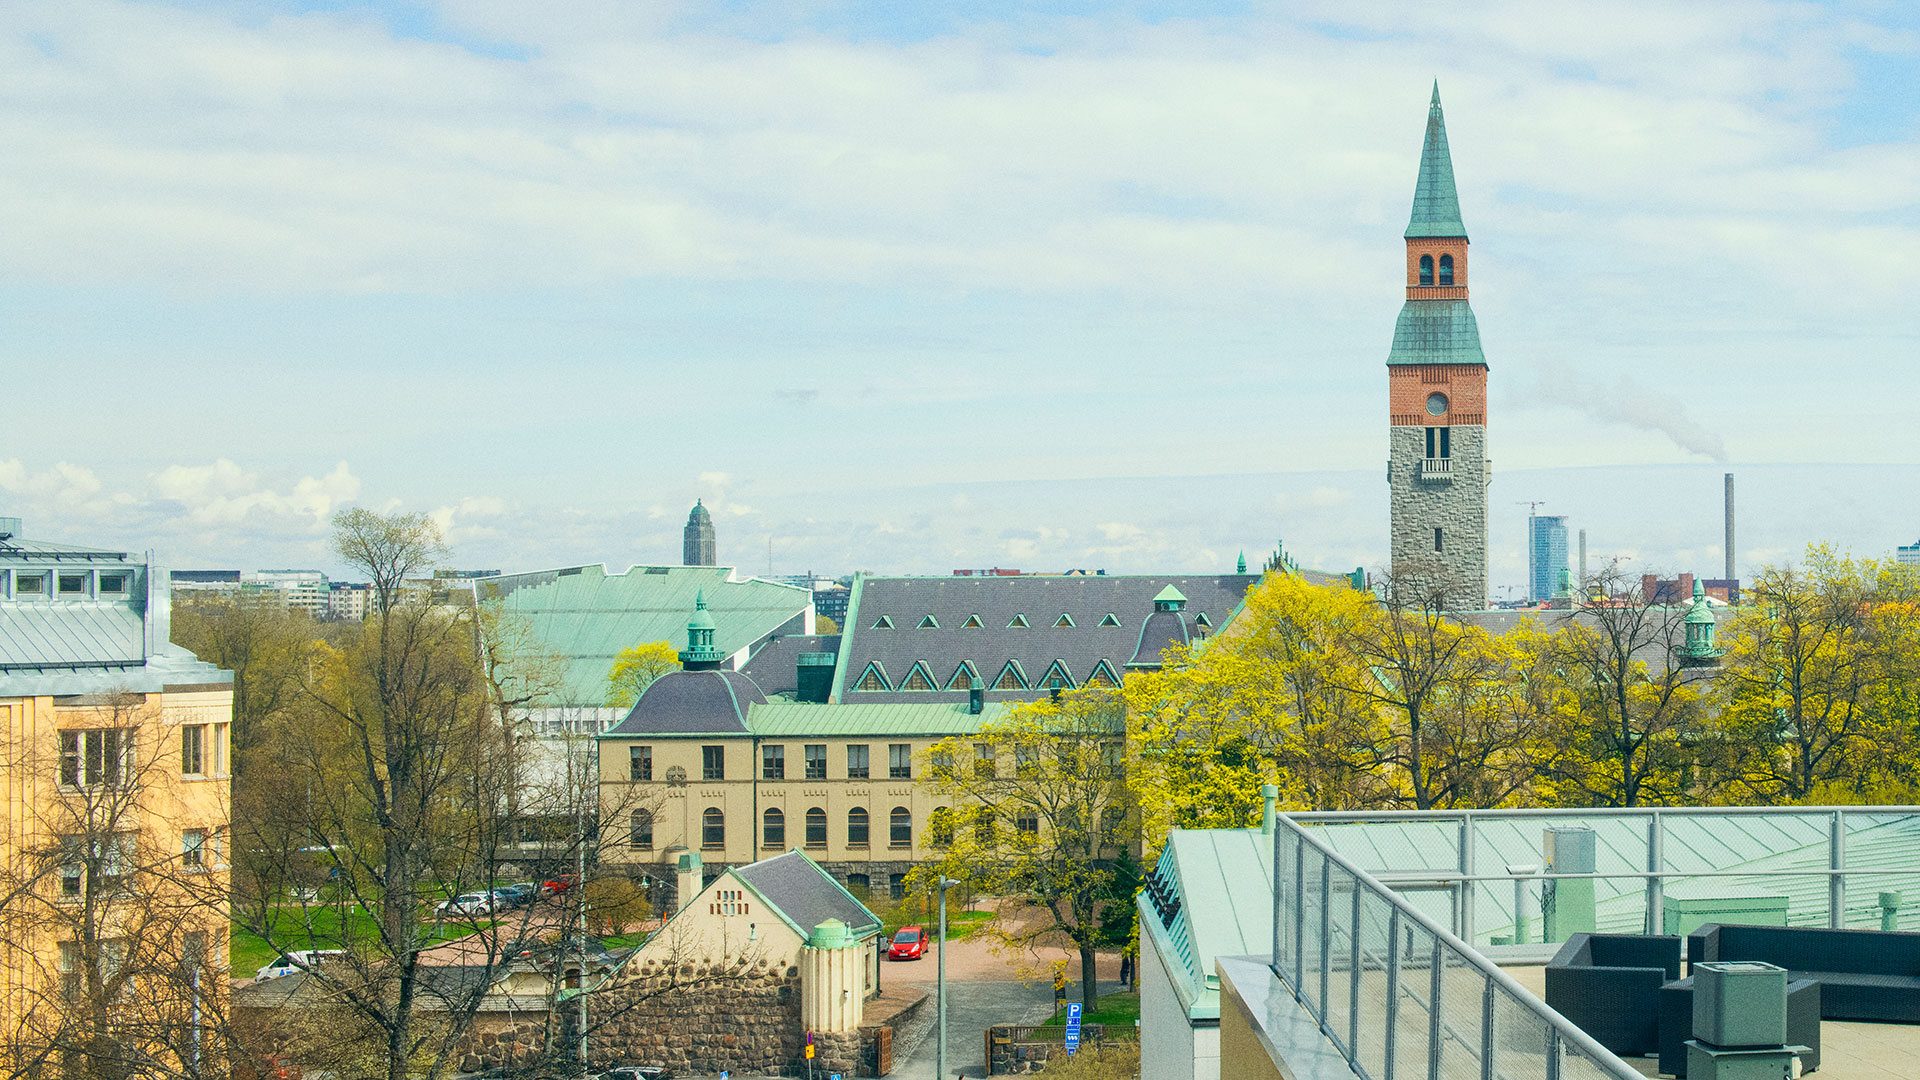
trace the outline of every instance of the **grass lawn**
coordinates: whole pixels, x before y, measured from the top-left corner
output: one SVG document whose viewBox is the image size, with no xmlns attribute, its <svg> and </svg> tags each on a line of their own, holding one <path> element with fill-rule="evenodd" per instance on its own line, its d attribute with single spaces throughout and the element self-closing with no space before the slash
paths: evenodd
<svg viewBox="0 0 1920 1080">
<path fill-rule="evenodd" d="M 1140 997 L 1138 991 L 1124 993 L 1112 993 L 1104 995 L 1097 1000 L 1095 1013 L 1081 1017 L 1083 1023 L 1099 1023 L 1112 1026 L 1131 1028 L 1140 1015 Z M 1066 1021 L 1066 1010 L 1062 1009 L 1046 1022 L 1045 1026 L 1063 1026 Z"/>
<path fill-rule="evenodd" d="M 331 908 L 315 908 L 311 910 L 313 929 L 310 937 L 304 932 L 304 918 L 297 908 L 292 908 L 280 930 L 283 946 L 288 949 L 339 947 L 341 937 L 337 911 Z M 275 959 L 280 951 L 257 935 L 236 926 L 230 929 L 230 972 L 237 976 L 248 976 Z M 377 925 L 373 916 L 355 910 L 347 915 L 347 927 L 352 937 L 362 940 L 377 937 Z M 456 940 L 474 932 L 474 927 L 449 923 L 443 926 L 438 934 L 427 939 L 428 944 Z"/>
<path fill-rule="evenodd" d="M 991 918 L 993 913 L 985 911 L 974 911 L 954 910 L 950 908 L 948 914 L 947 940 L 956 941 L 966 940 L 972 932 Z M 913 925 L 923 926 L 930 938 L 938 932 L 938 913 L 923 920 L 914 919 L 901 922 L 886 923 L 883 928 L 884 939 L 889 941 L 902 926 Z"/>
</svg>

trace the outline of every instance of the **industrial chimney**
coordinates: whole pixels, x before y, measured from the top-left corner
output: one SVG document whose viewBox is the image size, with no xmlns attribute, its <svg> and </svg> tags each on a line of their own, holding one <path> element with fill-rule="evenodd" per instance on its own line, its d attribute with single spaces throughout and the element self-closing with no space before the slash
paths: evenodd
<svg viewBox="0 0 1920 1080">
<path fill-rule="evenodd" d="M 1727 473 L 1724 478 L 1725 490 L 1725 516 L 1724 529 L 1725 577 L 1730 583 L 1735 577 L 1735 498 L 1734 477 L 1732 473 Z"/>
</svg>

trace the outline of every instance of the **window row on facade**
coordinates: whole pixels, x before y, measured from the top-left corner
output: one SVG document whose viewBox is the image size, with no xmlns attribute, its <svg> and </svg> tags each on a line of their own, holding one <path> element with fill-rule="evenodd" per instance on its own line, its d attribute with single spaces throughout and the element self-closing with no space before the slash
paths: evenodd
<svg viewBox="0 0 1920 1080">
<path fill-rule="evenodd" d="M 759 778 L 765 780 L 803 779 L 810 780 L 829 779 L 827 744 L 802 744 L 793 775 L 789 778 L 787 744 L 760 745 Z M 852 744 L 845 747 L 843 779 L 874 779 L 870 744 Z M 913 779 L 913 751 L 910 743 L 887 744 L 885 779 Z M 651 781 L 655 779 L 654 748 L 651 744 L 629 745 L 629 781 Z M 702 745 L 702 770 L 700 779 L 704 781 L 723 781 L 728 779 L 726 744 Z M 678 782 L 688 779 L 669 770 L 661 779 Z M 736 773 L 734 779 L 748 778 Z"/>
<path fill-rule="evenodd" d="M 72 790 L 133 785 L 139 781 L 142 767 L 135 756 L 135 728 L 91 728 L 59 730 L 58 780 L 61 787 Z M 179 773 L 184 778 L 214 778 L 228 776 L 230 723 L 182 725 L 179 729 L 180 746 Z"/>
<path fill-rule="evenodd" d="M 947 807 L 936 807 L 930 815 L 927 843 L 936 849 L 951 846 L 957 828 L 972 827 L 977 844 L 994 844 L 1000 824 L 998 815 L 989 807 L 982 806 L 961 813 Z M 887 848 L 896 850 L 912 848 L 914 839 L 913 815 L 909 808 L 897 805 L 887 814 Z M 849 809 L 844 822 L 846 847 L 858 850 L 872 847 L 872 814 L 862 806 Z M 781 808 L 769 808 L 761 813 L 760 842 L 764 848 L 783 849 L 789 845 L 787 813 Z M 830 841 L 828 811 L 814 806 L 803 813 L 801 840 L 806 849 L 825 849 Z M 717 806 L 702 810 L 700 847 L 710 850 L 725 849 L 727 842 L 726 813 Z M 629 848 L 648 851 L 655 847 L 655 819 L 652 810 L 635 810 L 629 814 Z M 1021 809 L 1010 822 L 1018 833 L 1037 834 L 1041 826 L 1037 812 L 1031 809 Z M 1117 807 L 1110 809 L 1102 827 L 1115 831 L 1122 824 Z"/>
<path fill-rule="evenodd" d="M 133 586 L 133 573 L 129 570 L 97 570 L 81 568 L 0 569 L 0 598 L 19 600 L 62 599 L 66 600 L 125 599 Z"/>
</svg>

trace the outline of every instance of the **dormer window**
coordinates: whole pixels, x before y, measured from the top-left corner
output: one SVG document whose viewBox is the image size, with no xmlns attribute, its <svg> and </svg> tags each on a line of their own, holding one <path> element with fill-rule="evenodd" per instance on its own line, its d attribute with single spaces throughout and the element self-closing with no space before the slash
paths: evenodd
<svg viewBox="0 0 1920 1080">
<path fill-rule="evenodd" d="M 82 572 L 78 573 L 61 573 L 57 575 L 58 592 L 61 597 L 84 598 L 89 594 L 89 574 Z"/>
<path fill-rule="evenodd" d="M 980 618 L 977 613 L 969 616 L 963 623 L 961 628 L 967 628 L 978 629 L 983 627 Z"/>
<path fill-rule="evenodd" d="M 1102 627 L 1118 627 L 1121 625 L 1117 617 L 1114 613 L 1110 612 L 1104 616 L 1099 625 Z"/>
<path fill-rule="evenodd" d="M 1418 281 L 1421 286 L 1430 286 L 1434 284 L 1434 261 L 1432 255 L 1421 255 L 1419 263 Z"/>
<path fill-rule="evenodd" d="M 1443 286 L 1451 286 L 1454 282 L 1454 264 L 1453 257 L 1449 254 L 1440 256 L 1438 283 Z"/>
<path fill-rule="evenodd" d="M 117 596 L 124 595 L 128 589 L 128 574 L 121 572 L 102 572 L 98 579 L 98 590 L 101 596 Z"/>
<path fill-rule="evenodd" d="M 928 613 L 918 624 L 917 629 L 938 629 L 939 625 L 936 618 L 932 615 Z"/>
<path fill-rule="evenodd" d="M 1070 614 L 1063 612 L 1053 624 L 1054 628 L 1072 628 L 1076 625 Z"/>
<path fill-rule="evenodd" d="M 15 596 L 45 596 L 47 591 L 47 575 L 43 572 L 28 572 L 22 571 L 15 574 Z"/>
<path fill-rule="evenodd" d="M 878 630 L 889 630 L 894 629 L 894 625 L 889 615 L 882 615 L 873 623 L 871 629 Z"/>
</svg>

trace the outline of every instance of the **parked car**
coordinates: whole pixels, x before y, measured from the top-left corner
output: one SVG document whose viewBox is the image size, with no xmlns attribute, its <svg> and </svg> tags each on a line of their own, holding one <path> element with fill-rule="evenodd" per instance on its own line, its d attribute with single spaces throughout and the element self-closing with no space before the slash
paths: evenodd
<svg viewBox="0 0 1920 1080">
<path fill-rule="evenodd" d="M 491 914 L 495 906 L 492 893 L 475 892 L 460 895 L 437 904 L 435 910 L 439 916 L 467 916 Z"/>
<path fill-rule="evenodd" d="M 532 882 L 520 882 L 495 890 L 496 895 L 509 898 L 509 906 L 517 907 L 530 905 L 538 899 L 541 893 L 541 887 Z"/>
<path fill-rule="evenodd" d="M 596 1080 L 672 1080 L 672 1072 L 664 1067 L 644 1066 L 630 1066 L 613 1068 L 601 1074 Z"/>
<path fill-rule="evenodd" d="M 268 1055 L 262 1059 L 260 1074 L 262 1080 L 303 1080 L 303 1070 L 291 1057 L 284 1055 Z"/>
<path fill-rule="evenodd" d="M 541 886 L 541 894 L 546 895 L 555 895 L 564 892 L 578 884 L 579 880 L 578 876 L 573 874 L 560 874 L 544 882 Z"/>
<path fill-rule="evenodd" d="M 921 926 L 906 926 L 896 932 L 889 947 L 888 954 L 890 960 L 916 960 L 923 959 L 927 941 L 926 934 Z"/>
<path fill-rule="evenodd" d="M 276 957 L 274 961 L 257 969 L 254 982 L 263 982 L 316 966 L 326 958 L 343 956 L 345 951 L 334 949 L 316 950 L 295 950 Z"/>
</svg>

